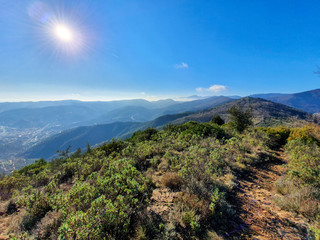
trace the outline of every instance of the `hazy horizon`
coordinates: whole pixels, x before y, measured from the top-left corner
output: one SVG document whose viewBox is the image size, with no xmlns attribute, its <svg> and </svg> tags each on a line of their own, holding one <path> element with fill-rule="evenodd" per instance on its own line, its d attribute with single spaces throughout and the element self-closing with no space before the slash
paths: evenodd
<svg viewBox="0 0 320 240">
<path fill-rule="evenodd" d="M 181 96 L 180 97 L 176 96 L 157 96 L 139 97 L 139 94 L 135 97 L 129 97 L 109 98 L 105 96 L 95 97 L 79 97 L 79 96 L 60 98 L 46 98 L 36 99 L 34 98 L 17 100 L 5 101 L 0 100 L 0 103 L 13 102 L 34 102 L 57 101 L 71 101 L 94 102 L 107 102 L 111 101 L 134 100 L 145 100 L 151 102 L 156 101 L 167 100 L 182 101 L 180 102 L 187 101 L 191 101 L 204 98 L 218 97 L 222 96 L 227 97 L 245 97 L 253 95 L 268 94 L 293 94 L 310 91 L 320 89 L 320 87 L 316 89 L 310 89 L 306 91 L 292 92 L 259 92 L 251 93 L 247 95 L 237 95 L 239 94 L 229 95 L 220 94 L 214 95 L 203 95 L 197 94 Z"/>
<path fill-rule="evenodd" d="M 13 102 L 35 102 L 56 101 L 72 101 L 93 102 L 100 102 L 98 101 L 105 102 L 112 101 L 133 100 L 144 100 L 152 102 L 155 101 L 167 100 L 182 101 L 190 101 L 195 100 L 199 98 L 206 98 L 224 96 L 226 95 L 209 95 L 205 96 L 195 95 L 190 95 L 192 96 L 170 97 L 159 97 L 153 96 L 145 98 L 143 97 L 129 98 L 131 97 L 125 98 L 109 98 L 111 99 L 104 97 L 94 98 L 60 98 L 54 99 L 56 98 L 50 99 L 41 99 L 37 100 L 33 99 L 29 99 L 6 101 L 1 101 L 0 99 L 0 103 Z M 235 96 L 244 97 L 242 96 L 236 95 L 232 95 L 231 97 Z"/>
</svg>

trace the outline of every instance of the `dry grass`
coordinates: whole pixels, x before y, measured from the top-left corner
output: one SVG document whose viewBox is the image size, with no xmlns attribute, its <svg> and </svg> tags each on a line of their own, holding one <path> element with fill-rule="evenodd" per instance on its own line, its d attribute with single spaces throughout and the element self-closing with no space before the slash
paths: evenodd
<svg viewBox="0 0 320 240">
<path fill-rule="evenodd" d="M 34 231 L 34 235 L 36 235 L 37 239 L 57 239 L 58 237 L 56 234 L 59 227 L 61 223 L 61 215 L 60 213 L 55 211 L 51 211 L 46 214 L 44 218 L 42 218 L 40 222 L 37 225 L 35 230 Z"/>
<path fill-rule="evenodd" d="M 161 179 L 161 184 L 170 189 L 175 191 L 180 190 L 183 184 L 183 180 L 181 176 L 177 173 L 171 172 L 164 174 Z"/>
<path fill-rule="evenodd" d="M 7 210 L 7 208 L 10 202 L 9 200 L 5 201 L 1 201 L 0 204 L 0 213 L 5 213 Z"/>
<path fill-rule="evenodd" d="M 287 180 L 281 180 L 276 183 L 277 192 L 281 194 L 274 197 L 274 200 L 278 206 L 285 210 L 294 212 L 299 213 L 310 219 L 315 219 L 320 213 L 320 201 L 315 197 L 319 194 L 316 189 L 310 186 L 303 186 L 297 187 L 294 183 Z"/>
<path fill-rule="evenodd" d="M 223 240 L 223 238 L 219 236 L 218 235 L 217 233 L 212 231 L 208 231 L 207 234 L 207 238 L 205 239 L 210 240 Z"/>
<path fill-rule="evenodd" d="M 236 181 L 236 178 L 232 173 L 228 173 L 226 174 L 219 179 L 230 189 L 232 189 L 237 185 Z"/>
<path fill-rule="evenodd" d="M 11 215 L 9 221 L 8 228 L 7 232 L 10 233 L 21 233 L 20 224 L 26 212 L 26 210 L 24 209 L 19 209 L 19 212 L 17 212 Z"/>
</svg>

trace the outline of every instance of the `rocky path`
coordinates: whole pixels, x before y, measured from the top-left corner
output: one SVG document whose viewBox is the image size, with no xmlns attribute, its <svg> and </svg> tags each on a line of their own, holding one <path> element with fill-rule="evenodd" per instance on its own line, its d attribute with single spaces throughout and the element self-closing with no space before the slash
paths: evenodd
<svg viewBox="0 0 320 240">
<path fill-rule="evenodd" d="M 251 168 L 239 181 L 236 190 L 236 206 L 242 222 L 238 227 L 226 235 L 225 238 L 234 239 L 257 239 L 261 240 L 282 239 L 288 240 L 303 239 L 309 239 L 308 228 L 306 220 L 302 217 L 293 215 L 292 213 L 284 211 L 275 205 L 272 199 L 275 194 L 275 183 L 285 171 L 285 157 L 282 151 L 276 153 L 278 154 L 277 160 L 270 161 Z"/>
</svg>

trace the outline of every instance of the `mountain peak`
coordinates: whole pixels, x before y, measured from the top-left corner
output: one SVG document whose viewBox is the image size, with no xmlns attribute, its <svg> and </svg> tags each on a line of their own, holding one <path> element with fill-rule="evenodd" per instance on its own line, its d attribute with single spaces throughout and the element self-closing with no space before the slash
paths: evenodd
<svg viewBox="0 0 320 240">
<path fill-rule="evenodd" d="M 315 113 L 320 112 L 320 89 L 313 89 L 315 90 L 306 91 L 298 93 L 288 94 L 268 93 L 270 94 L 259 94 L 251 95 L 251 97 L 257 97 L 279 103 L 283 104 L 311 113 Z"/>
</svg>

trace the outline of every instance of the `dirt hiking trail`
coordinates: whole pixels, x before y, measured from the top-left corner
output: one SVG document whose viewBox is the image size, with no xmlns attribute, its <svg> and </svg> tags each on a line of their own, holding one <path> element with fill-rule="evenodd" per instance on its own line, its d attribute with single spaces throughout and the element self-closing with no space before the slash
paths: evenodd
<svg viewBox="0 0 320 240">
<path fill-rule="evenodd" d="M 282 150 L 275 153 L 278 156 L 274 159 L 252 167 L 240 179 L 239 177 L 238 185 L 235 190 L 236 196 L 236 208 L 242 223 L 238 228 L 229 233 L 224 237 L 227 239 L 250 239 L 263 240 L 282 239 L 286 240 L 311 239 L 308 233 L 308 225 L 306 220 L 300 216 L 295 216 L 291 213 L 280 209 L 280 207 L 276 206 L 272 199 L 276 193 L 275 188 L 275 183 L 285 171 L 286 165 L 285 155 Z"/>
</svg>

